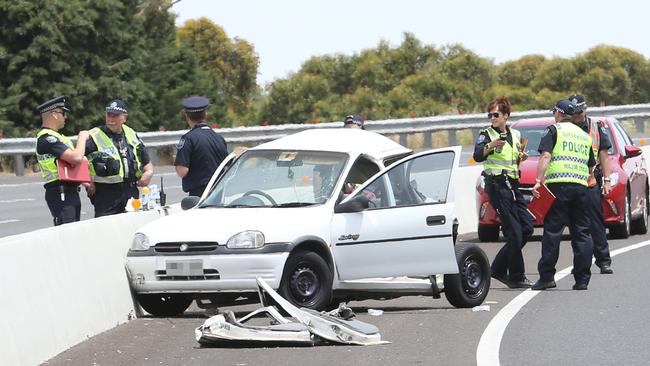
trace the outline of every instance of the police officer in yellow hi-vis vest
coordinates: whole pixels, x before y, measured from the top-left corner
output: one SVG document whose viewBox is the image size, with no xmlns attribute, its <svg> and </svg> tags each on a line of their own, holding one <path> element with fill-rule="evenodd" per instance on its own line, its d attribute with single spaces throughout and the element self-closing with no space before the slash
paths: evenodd
<svg viewBox="0 0 650 366">
<path fill-rule="evenodd" d="M 590 272 L 593 243 L 589 231 L 589 219 L 584 211 L 587 207 L 587 183 L 591 169 L 595 164 L 591 137 L 571 120 L 578 108 L 569 100 L 559 100 L 552 110 L 556 123 L 548 127 L 540 142 L 539 148 L 540 156 L 537 168 L 536 183 L 533 189 L 533 196 L 540 197 L 539 190 L 543 181 L 556 198 L 545 218 L 542 242 L 541 257 L 538 264 L 539 279 L 532 287 L 533 291 L 557 287 L 554 278 L 562 234 L 565 227 L 569 227 L 574 258 L 572 271 L 575 281 L 573 290 L 586 290 L 591 276 Z"/>
<path fill-rule="evenodd" d="M 527 205 L 519 189 L 519 163 L 528 157 L 521 147 L 521 137 L 520 132 L 505 125 L 511 112 L 511 105 L 506 97 L 498 97 L 489 103 L 487 107 L 489 119 L 491 123 L 490 127 L 480 132 L 476 142 L 473 157 L 477 162 L 484 162 L 484 172 L 485 190 L 488 195 L 490 203 L 495 209 L 502 224 L 502 228 L 506 243 L 495 256 L 491 266 L 492 277 L 512 288 L 524 288 L 531 287 L 532 283 L 525 275 L 525 269 L 522 250 L 533 232 L 533 217 L 527 209 Z"/>
<path fill-rule="evenodd" d="M 128 117 L 128 110 L 126 104 L 121 100 L 112 100 L 105 109 L 105 125 L 91 129 L 89 133 L 91 138 L 86 143 L 86 154 L 90 162 L 90 171 L 93 182 L 88 189 L 88 195 L 95 208 L 95 217 L 116 214 L 124 212 L 129 199 L 139 197 L 139 192 L 137 186 L 144 186 L 148 185 L 153 175 L 153 165 L 146 149 L 136 132 L 125 124 Z"/>
<path fill-rule="evenodd" d="M 69 110 L 66 106 L 66 96 L 59 96 L 43 103 L 37 107 L 37 111 L 40 115 L 42 123 L 42 129 L 37 133 L 36 153 L 42 176 L 45 181 L 45 198 L 49 209 L 53 217 L 55 226 L 80 220 L 81 203 L 79 196 L 79 183 L 60 182 L 56 163 L 57 159 L 63 160 L 74 166 L 80 164 L 84 158 L 85 145 L 89 135 L 87 131 L 80 131 L 77 137 L 76 148 L 69 138 L 57 132 L 65 126 L 66 114 Z"/>
</svg>

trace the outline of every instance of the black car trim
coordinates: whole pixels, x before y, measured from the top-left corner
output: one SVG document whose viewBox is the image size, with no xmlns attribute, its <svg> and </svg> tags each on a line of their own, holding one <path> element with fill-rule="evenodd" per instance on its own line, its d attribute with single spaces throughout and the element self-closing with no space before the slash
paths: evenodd
<svg viewBox="0 0 650 366">
<path fill-rule="evenodd" d="M 189 256 L 212 255 L 252 254 L 259 254 L 280 253 L 289 252 L 294 248 L 294 243 L 266 243 L 262 248 L 248 249 L 234 249 L 228 248 L 224 245 L 219 245 L 216 249 L 208 251 L 180 252 L 167 252 L 163 253 L 159 252 L 155 252 L 153 247 L 151 247 L 147 250 L 135 250 L 129 249 L 126 257 L 139 257 L 162 256 Z"/>
<path fill-rule="evenodd" d="M 363 241 L 341 242 L 337 242 L 337 246 L 359 245 L 362 244 L 370 244 L 390 242 L 408 241 L 426 239 L 434 239 L 439 238 L 452 237 L 452 234 L 446 234 L 442 235 L 432 235 L 426 236 L 410 237 L 396 238 L 376 240 Z"/>
</svg>

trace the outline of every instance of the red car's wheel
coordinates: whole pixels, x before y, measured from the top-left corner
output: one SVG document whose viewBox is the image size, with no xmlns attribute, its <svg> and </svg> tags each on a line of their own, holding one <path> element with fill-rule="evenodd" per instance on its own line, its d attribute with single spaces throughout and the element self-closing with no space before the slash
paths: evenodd
<svg viewBox="0 0 650 366">
<path fill-rule="evenodd" d="M 632 231 L 636 234 L 646 234 L 648 230 L 648 190 L 647 186 L 644 195 L 644 201 L 641 208 L 642 209 L 642 213 L 640 217 L 636 219 L 632 222 Z"/>
</svg>

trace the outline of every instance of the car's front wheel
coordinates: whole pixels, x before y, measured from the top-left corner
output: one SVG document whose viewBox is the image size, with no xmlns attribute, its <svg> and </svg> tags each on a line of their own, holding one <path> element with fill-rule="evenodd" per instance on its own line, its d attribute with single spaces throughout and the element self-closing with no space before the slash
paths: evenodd
<svg viewBox="0 0 650 366">
<path fill-rule="evenodd" d="M 290 255 L 285 265 L 283 274 L 279 289 L 279 293 L 286 299 L 298 307 L 303 307 L 318 310 L 322 310 L 330 304 L 332 299 L 332 282 L 333 276 L 325 260 L 315 252 L 302 250 L 298 250 Z"/>
<path fill-rule="evenodd" d="M 145 311 L 154 316 L 175 316 L 180 315 L 189 307 L 193 300 L 192 295 L 182 294 L 140 294 L 136 296 L 139 303 Z"/>
<path fill-rule="evenodd" d="M 644 200 L 641 208 L 642 212 L 640 217 L 636 219 L 632 222 L 632 231 L 636 234 L 646 234 L 648 230 L 648 188 L 646 187 L 644 194 Z"/>
<path fill-rule="evenodd" d="M 459 274 L 448 274 L 444 275 L 444 292 L 447 299 L 454 307 L 465 308 L 481 305 L 488 293 L 490 284 L 490 263 L 484 251 L 477 246 L 472 244 L 462 243 L 455 246 L 455 251 L 459 269 Z"/>
</svg>

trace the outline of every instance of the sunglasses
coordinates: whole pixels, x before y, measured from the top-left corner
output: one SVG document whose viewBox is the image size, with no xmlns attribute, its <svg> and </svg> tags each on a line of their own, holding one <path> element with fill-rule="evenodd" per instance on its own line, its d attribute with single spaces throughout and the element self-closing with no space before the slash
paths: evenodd
<svg viewBox="0 0 650 366">
<path fill-rule="evenodd" d="M 62 110 L 55 110 L 52 112 L 57 113 L 61 114 L 64 118 L 66 116 L 66 112 Z"/>
<path fill-rule="evenodd" d="M 492 113 L 487 113 L 488 120 L 489 119 L 493 118 L 491 117 L 498 118 L 499 118 L 501 114 L 499 112 L 496 112 Z"/>
</svg>

